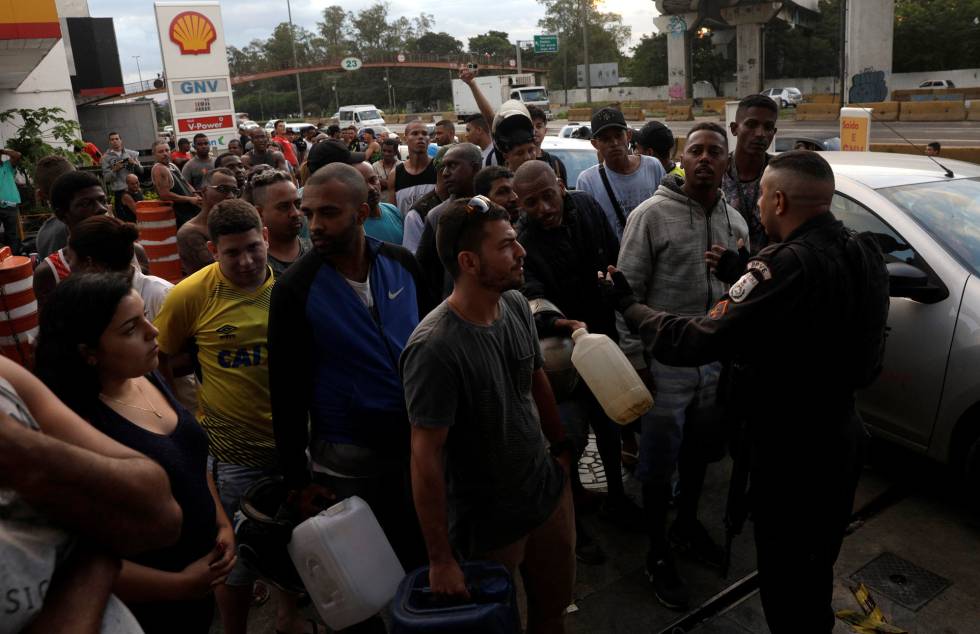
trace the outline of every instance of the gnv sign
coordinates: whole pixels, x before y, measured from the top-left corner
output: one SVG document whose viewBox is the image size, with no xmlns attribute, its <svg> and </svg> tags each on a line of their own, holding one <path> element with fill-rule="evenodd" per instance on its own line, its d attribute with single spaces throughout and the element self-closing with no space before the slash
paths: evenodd
<svg viewBox="0 0 980 634">
<path fill-rule="evenodd" d="M 192 94 L 211 93 L 220 91 L 224 92 L 227 91 L 227 85 L 224 79 L 202 79 L 198 80 L 186 80 L 178 82 L 174 82 L 177 90 L 182 94 L 188 95 Z"/>
</svg>

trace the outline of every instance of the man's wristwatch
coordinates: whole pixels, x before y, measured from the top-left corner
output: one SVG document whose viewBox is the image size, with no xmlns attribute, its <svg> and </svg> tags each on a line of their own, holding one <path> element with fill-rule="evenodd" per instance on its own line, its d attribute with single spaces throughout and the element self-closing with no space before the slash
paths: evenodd
<svg viewBox="0 0 980 634">
<path fill-rule="evenodd" d="M 549 450 L 552 456 L 556 458 L 563 454 L 566 450 L 570 452 L 574 450 L 574 442 L 567 436 L 560 440 L 551 444 Z"/>
</svg>

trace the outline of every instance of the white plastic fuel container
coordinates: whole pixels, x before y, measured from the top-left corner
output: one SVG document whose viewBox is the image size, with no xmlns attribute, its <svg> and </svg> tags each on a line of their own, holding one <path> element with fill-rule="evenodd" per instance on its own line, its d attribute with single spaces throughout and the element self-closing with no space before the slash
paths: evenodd
<svg viewBox="0 0 980 634">
<path fill-rule="evenodd" d="M 287 549 L 319 615 L 331 630 L 340 630 L 365 620 L 380 611 L 394 596 L 405 573 L 370 507 L 361 498 L 354 496 L 341 501 L 298 525 L 294 530 Z"/>
<path fill-rule="evenodd" d="M 653 405 L 653 397 L 618 345 L 605 335 L 588 333 L 585 329 L 579 328 L 572 333 L 572 338 L 575 344 L 571 357 L 573 364 L 608 416 L 617 423 L 625 425 L 635 420 L 650 409 Z"/>
</svg>

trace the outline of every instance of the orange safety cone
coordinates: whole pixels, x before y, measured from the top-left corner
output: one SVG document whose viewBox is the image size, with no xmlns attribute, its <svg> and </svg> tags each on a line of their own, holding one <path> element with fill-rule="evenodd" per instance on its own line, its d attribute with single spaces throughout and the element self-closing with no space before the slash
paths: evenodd
<svg viewBox="0 0 980 634">
<path fill-rule="evenodd" d="M 140 243 L 144 249 L 149 260 L 151 274 L 165 279 L 175 284 L 182 279 L 182 274 L 176 239 L 176 218 L 170 203 L 154 200 L 137 202 L 136 216 Z"/>
<path fill-rule="evenodd" d="M 33 266 L 30 258 L 23 256 L 13 256 L 9 247 L 3 247 L 0 251 L 0 353 L 29 369 L 33 367 L 33 349 L 38 330 L 38 307 L 33 288 Z"/>
</svg>

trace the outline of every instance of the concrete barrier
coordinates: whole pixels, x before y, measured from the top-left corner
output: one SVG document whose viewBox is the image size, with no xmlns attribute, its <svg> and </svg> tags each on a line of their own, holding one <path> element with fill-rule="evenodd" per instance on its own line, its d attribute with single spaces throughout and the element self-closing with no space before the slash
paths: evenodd
<svg viewBox="0 0 980 634">
<path fill-rule="evenodd" d="M 692 105 L 674 105 L 672 104 L 667 106 L 666 113 L 666 121 L 694 121 Z"/>
<path fill-rule="evenodd" d="M 966 120 L 971 121 L 980 121 L 980 100 L 973 102 L 968 110 Z"/>
<path fill-rule="evenodd" d="M 804 96 L 804 104 L 840 104 L 840 95 L 836 94 L 809 94 Z"/>
<path fill-rule="evenodd" d="M 439 114 L 440 120 L 447 120 L 455 122 L 457 120 L 457 116 L 455 112 L 443 112 Z"/>
<path fill-rule="evenodd" d="M 704 99 L 702 103 L 704 113 L 705 112 L 712 112 L 724 115 L 725 113 L 725 105 L 728 100 L 723 98 L 719 98 L 717 99 Z"/>
<path fill-rule="evenodd" d="M 927 88 L 898 90 L 892 91 L 892 100 L 903 102 L 912 101 L 914 96 L 921 100 L 927 97 L 931 97 L 937 100 L 942 100 L 943 97 L 950 95 L 961 97 L 967 100 L 980 99 L 980 87 L 972 86 L 974 87 L 954 88 Z"/>
<path fill-rule="evenodd" d="M 857 103 L 848 104 L 848 106 L 853 107 L 869 108 L 872 109 L 872 121 L 884 121 L 889 122 L 898 120 L 900 111 L 900 103 L 896 101 L 889 101 L 887 102 Z"/>
<path fill-rule="evenodd" d="M 901 103 L 899 121 L 931 122 L 952 121 L 964 121 L 966 117 L 966 110 L 964 101 L 909 101 Z"/>
<path fill-rule="evenodd" d="M 640 108 L 632 107 L 626 107 L 622 108 L 623 117 L 628 121 L 645 121 L 645 116 L 644 111 Z"/>
<path fill-rule="evenodd" d="M 591 108 L 586 107 L 582 108 L 570 108 L 568 111 L 568 120 L 575 121 L 590 121 L 593 113 Z"/>
<path fill-rule="evenodd" d="M 965 161 L 971 163 L 980 164 L 980 147 L 973 146 L 963 147 L 943 146 L 939 160 L 945 158 Z M 884 152 L 917 155 L 924 155 L 924 146 L 915 146 L 904 143 L 871 143 L 870 150 L 874 152 Z"/>
<path fill-rule="evenodd" d="M 840 109 L 837 103 L 805 103 L 798 105 L 795 109 L 795 119 L 798 121 L 833 121 L 839 119 Z"/>
</svg>

